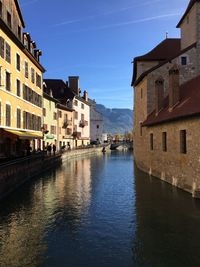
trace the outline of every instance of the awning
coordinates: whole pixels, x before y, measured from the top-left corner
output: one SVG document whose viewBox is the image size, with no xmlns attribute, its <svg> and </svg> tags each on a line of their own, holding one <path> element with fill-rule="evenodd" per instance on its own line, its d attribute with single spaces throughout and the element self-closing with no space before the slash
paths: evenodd
<svg viewBox="0 0 200 267">
<path fill-rule="evenodd" d="M 46 135 L 45 138 L 48 139 L 54 139 L 56 137 L 54 135 L 50 134 L 48 135 Z"/>
<path fill-rule="evenodd" d="M 25 132 L 13 130 L 4 129 L 4 131 L 8 132 L 17 136 L 18 136 L 19 139 L 27 139 L 31 140 L 36 139 L 42 139 L 43 137 L 42 133 L 28 132 L 25 131 Z"/>
</svg>

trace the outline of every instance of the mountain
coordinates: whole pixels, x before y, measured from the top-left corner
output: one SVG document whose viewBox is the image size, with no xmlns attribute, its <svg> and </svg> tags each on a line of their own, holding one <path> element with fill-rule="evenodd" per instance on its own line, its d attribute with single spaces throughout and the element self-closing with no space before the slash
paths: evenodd
<svg viewBox="0 0 200 267">
<path fill-rule="evenodd" d="M 104 132 L 113 134 L 117 134 L 121 133 L 123 134 L 128 131 L 128 132 L 132 131 L 133 127 L 133 111 L 129 109 L 116 109 L 118 108 L 112 109 L 107 108 L 103 105 L 99 104 L 96 105 L 96 110 L 102 114 L 103 115 L 104 123 Z"/>
</svg>

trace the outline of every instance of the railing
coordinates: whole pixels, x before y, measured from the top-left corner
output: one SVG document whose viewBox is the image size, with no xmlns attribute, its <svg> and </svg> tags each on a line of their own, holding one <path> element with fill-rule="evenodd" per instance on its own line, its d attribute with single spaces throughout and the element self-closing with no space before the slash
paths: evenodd
<svg viewBox="0 0 200 267">
<path fill-rule="evenodd" d="M 70 120 L 65 120 L 63 123 L 63 128 L 67 128 L 68 126 L 72 126 L 72 121 Z"/>
<path fill-rule="evenodd" d="M 75 132 L 77 131 L 73 132 L 73 137 L 76 138 L 81 138 L 81 132 Z"/>
<path fill-rule="evenodd" d="M 88 121 L 84 120 L 81 120 L 79 124 L 80 127 L 83 128 L 86 126 L 88 126 Z"/>
</svg>

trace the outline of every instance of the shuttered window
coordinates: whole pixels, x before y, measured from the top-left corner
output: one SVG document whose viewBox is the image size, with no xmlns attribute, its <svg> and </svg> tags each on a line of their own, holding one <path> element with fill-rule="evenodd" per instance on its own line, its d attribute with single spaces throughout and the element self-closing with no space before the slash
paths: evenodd
<svg viewBox="0 0 200 267">
<path fill-rule="evenodd" d="M 4 57 L 5 43 L 5 41 L 1 36 L 0 39 L 0 55 L 3 59 Z"/>
<path fill-rule="evenodd" d="M 5 58 L 8 63 L 11 63 L 11 48 L 9 44 L 7 43 L 5 43 L 6 49 L 6 56 L 5 54 L 6 57 Z"/>
<path fill-rule="evenodd" d="M 19 72 L 20 70 L 20 66 L 21 68 L 20 63 L 20 55 L 18 54 L 16 54 L 16 67 Z"/>
<path fill-rule="evenodd" d="M 11 91 L 11 74 L 10 73 L 6 71 L 6 89 L 7 91 Z"/>
<path fill-rule="evenodd" d="M 6 104 L 6 126 L 10 127 L 11 125 L 11 106 L 8 104 Z"/>
<path fill-rule="evenodd" d="M 27 79 L 29 75 L 28 70 L 28 62 L 25 61 L 25 76 Z"/>
<path fill-rule="evenodd" d="M 19 109 L 17 109 L 17 128 L 21 128 L 21 110 Z"/>
</svg>

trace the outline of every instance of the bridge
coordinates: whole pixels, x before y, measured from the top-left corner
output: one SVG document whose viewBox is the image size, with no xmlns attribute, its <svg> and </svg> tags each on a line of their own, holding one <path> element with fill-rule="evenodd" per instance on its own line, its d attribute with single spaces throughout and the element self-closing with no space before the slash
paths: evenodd
<svg viewBox="0 0 200 267">
<path fill-rule="evenodd" d="M 118 142 L 113 143 L 110 145 L 110 149 L 113 150 L 120 149 L 124 149 L 133 150 L 133 141 L 120 141 Z"/>
</svg>

